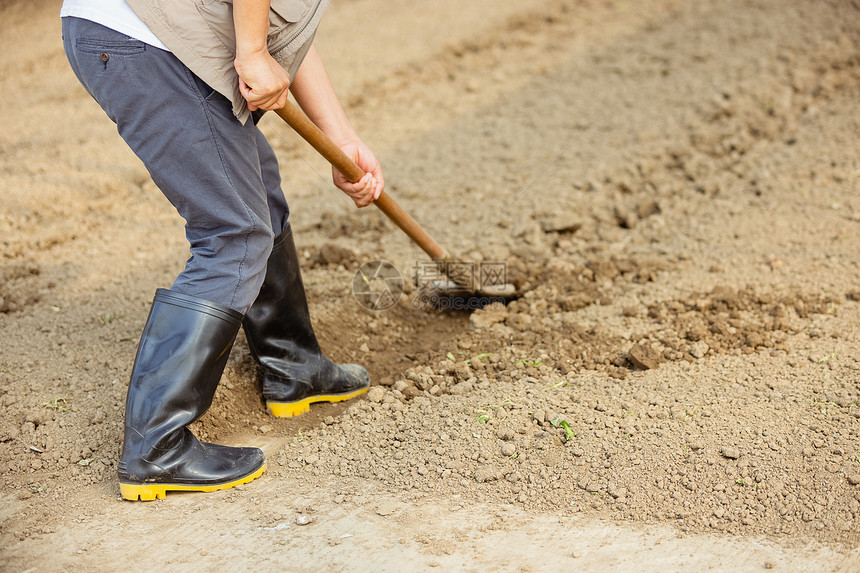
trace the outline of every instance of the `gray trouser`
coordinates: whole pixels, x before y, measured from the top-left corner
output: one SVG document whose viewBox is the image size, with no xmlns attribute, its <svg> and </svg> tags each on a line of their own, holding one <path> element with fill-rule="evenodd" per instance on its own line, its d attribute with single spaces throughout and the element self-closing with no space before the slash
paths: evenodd
<svg viewBox="0 0 860 573">
<path fill-rule="evenodd" d="M 263 280 L 274 236 L 280 234 L 288 224 L 289 210 L 281 188 L 277 160 L 271 147 L 253 121 L 243 125 L 233 115 L 230 102 L 197 77 L 171 53 L 153 47 L 95 23 L 79 18 L 63 18 L 63 38 L 66 55 L 79 81 L 116 124 L 120 135 L 147 167 L 152 179 L 186 222 L 186 233 L 192 255 L 170 289 L 205 299 L 245 313 L 256 298 Z"/>
</svg>

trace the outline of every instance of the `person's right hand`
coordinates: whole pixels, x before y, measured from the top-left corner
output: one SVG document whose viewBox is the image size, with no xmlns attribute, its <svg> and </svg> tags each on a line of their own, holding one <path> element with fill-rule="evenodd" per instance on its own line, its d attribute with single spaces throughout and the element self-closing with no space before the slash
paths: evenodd
<svg viewBox="0 0 860 573">
<path fill-rule="evenodd" d="M 247 101 L 249 110 L 253 111 L 258 109 L 271 110 L 283 108 L 286 104 L 290 85 L 290 77 L 287 71 L 277 63 L 267 51 L 264 50 L 235 58 L 234 66 L 239 76 L 239 87 L 241 94 Z"/>
</svg>

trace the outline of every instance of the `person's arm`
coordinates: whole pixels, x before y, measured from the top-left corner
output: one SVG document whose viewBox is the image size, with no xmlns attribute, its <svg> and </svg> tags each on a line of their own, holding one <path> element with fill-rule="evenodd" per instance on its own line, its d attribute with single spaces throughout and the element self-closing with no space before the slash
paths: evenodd
<svg viewBox="0 0 860 573">
<path fill-rule="evenodd" d="M 251 111 L 258 109 L 270 110 L 283 108 L 287 100 L 290 76 L 272 57 L 267 50 L 267 37 L 269 26 L 269 0 L 233 0 L 233 17 L 236 36 L 236 55 L 234 66 L 239 76 L 239 88 L 242 95 L 246 100 Z"/>
<path fill-rule="evenodd" d="M 351 125 L 336 95 L 322 61 L 316 49 L 312 46 L 305 57 L 294 79 L 290 90 L 301 108 L 318 127 L 366 173 L 358 183 L 352 183 L 337 170 L 333 169 L 333 180 L 336 186 L 352 198 L 358 207 L 366 206 L 379 197 L 384 188 L 384 180 L 380 164 L 374 154 L 361 140 Z"/>
</svg>

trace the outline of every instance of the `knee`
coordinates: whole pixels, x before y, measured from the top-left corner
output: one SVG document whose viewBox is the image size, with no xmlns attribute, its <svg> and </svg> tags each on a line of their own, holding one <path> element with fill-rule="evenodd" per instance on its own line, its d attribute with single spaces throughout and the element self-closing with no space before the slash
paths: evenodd
<svg viewBox="0 0 860 573">
<path fill-rule="evenodd" d="M 263 283 L 267 266 L 267 261 L 273 247 L 274 233 L 267 225 L 257 223 L 256 225 L 238 226 L 210 233 L 198 240 L 191 242 L 191 268 L 186 268 L 186 273 L 193 280 L 204 280 L 209 279 L 215 284 L 234 285 L 230 289 L 240 301 L 231 300 L 229 306 L 236 308 L 245 306 L 250 292 L 256 292 Z"/>
<path fill-rule="evenodd" d="M 267 226 L 256 229 L 247 235 L 246 244 L 246 249 L 244 260 L 249 272 L 248 271 L 249 278 L 253 276 L 258 279 L 261 285 L 265 274 L 268 259 L 272 251 L 275 235 L 272 229 Z"/>
</svg>

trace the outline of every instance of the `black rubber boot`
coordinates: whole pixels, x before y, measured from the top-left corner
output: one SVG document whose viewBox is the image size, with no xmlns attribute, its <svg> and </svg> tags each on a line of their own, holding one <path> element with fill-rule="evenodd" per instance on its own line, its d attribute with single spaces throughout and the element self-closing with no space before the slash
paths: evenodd
<svg viewBox="0 0 860 573">
<path fill-rule="evenodd" d="M 296 416 L 309 410 L 310 403 L 343 401 L 366 392 L 371 382 L 366 368 L 356 364 L 336 365 L 322 353 L 311 323 L 307 301 L 300 271 L 297 253 L 290 226 L 276 238 L 268 263 L 265 279 L 257 299 L 245 316 L 243 324 L 251 354 L 262 367 L 262 392 L 269 412 L 276 417 Z"/>
<path fill-rule="evenodd" d="M 163 499 L 167 491 L 213 491 L 227 489 L 253 480 L 265 471 L 265 459 L 262 451 L 256 448 L 227 447 L 198 441 L 186 426 L 201 417 L 210 406 L 242 319 L 241 314 L 229 308 L 191 296 L 160 289 L 156 293 L 137 351 L 127 397 L 124 440 L 118 471 L 122 497 L 131 500 Z"/>
</svg>

